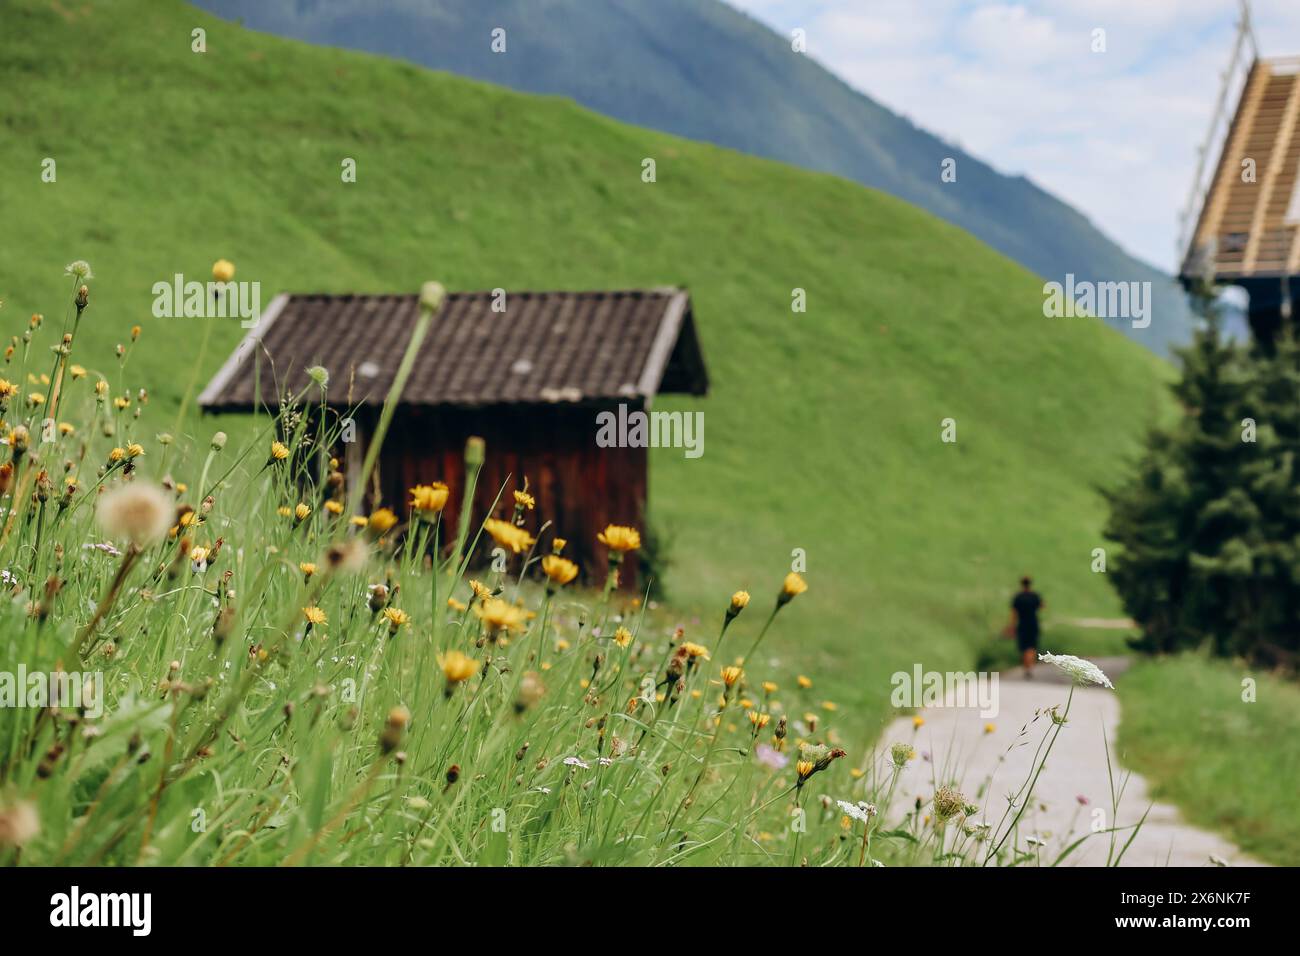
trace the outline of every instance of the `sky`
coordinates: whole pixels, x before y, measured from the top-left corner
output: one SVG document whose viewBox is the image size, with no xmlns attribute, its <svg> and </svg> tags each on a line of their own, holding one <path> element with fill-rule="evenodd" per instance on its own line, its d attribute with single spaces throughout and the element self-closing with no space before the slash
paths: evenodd
<svg viewBox="0 0 1300 956">
<path fill-rule="evenodd" d="M 808 54 L 870 97 L 1009 174 L 1022 174 L 1073 205 L 1131 253 L 1172 272 L 1179 226 L 1233 43 L 1239 0 L 726 0 L 784 34 L 804 29 Z M 1252 17 L 1261 56 L 1300 55 L 1300 0 L 1251 0 Z M 1104 30 L 1104 52 L 1093 51 L 1096 30 Z"/>
</svg>

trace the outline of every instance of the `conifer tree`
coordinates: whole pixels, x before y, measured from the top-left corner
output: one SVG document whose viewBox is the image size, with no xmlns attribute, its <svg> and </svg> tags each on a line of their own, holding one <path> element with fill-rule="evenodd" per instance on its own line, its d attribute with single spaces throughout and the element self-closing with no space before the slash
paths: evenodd
<svg viewBox="0 0 1300 956">
<path fill-rule="evenodd" d="M 1205 322 L 1189 346 L 1179 351 L 1183 372 L 1172 390 L 1182 409 L 1181 419 L 1172 428 L 1152 430 L 1134 476 L 1107 494 L 1112 509 L 1105 535 L 1121 547 L 1110 576 L 1128 612 L 1144 630 L 1140 646 L 1153 651 L 1169 651 L 1210 641 L 1218 653 L 1227 653 L 1234 642 L 1233 610 L 1241 606 L 1244 583 L 1250 579 L 1253 566 L 1248 541 L 1260 518 L 1246 486 L 1245 469 L 1257 458 L 1253 445 L 1242 440 L 1242 423 L 1250 399 L 1249 370 L 1244 350 L 1223 337 L 1218 316 L 1207 293 L 1197 297 Z"/>
</svg>

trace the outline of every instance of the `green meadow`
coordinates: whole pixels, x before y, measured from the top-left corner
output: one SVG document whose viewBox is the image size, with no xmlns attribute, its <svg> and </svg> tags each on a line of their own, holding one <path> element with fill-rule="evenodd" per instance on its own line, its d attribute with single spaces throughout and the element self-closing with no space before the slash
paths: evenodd
<svg viewBox="0 0 1300 956">
<path fill-rule="evenodd" d="M 705 411 L 705 455 L 692 461 L 669 449 L 652 454 L 650 524 L 671 545 L 665 591 L 686 627 L 739 586 L 763 593 L 790 568 L 795 548 L 806 553 L 809 590 L 790 629 L 770 649 L 793 667 L 826 672 L 825 688 L 864 730 L 886 716 L 889 673 L 920 659 L 929 667 L 967 666 L 1001 620 L 1017 575 L 1033 572 L 1056 617 L 1117 615 L 1117 601 L 1090 563 L 1104 514 L 1094 488 L 1116 476 L 1150 422 L 1165 409 L 1165 365 L 1095 320 L 1044 318 L 1040 281 L 959 230 L 892 198 L 850 183 L 610 121 L 560 99 L 524 95 L 379 58 L 311 47 L 245 31 L 178 2 L 90 2 L 66 8 L 24 0 L 6 6 L 0 76 L 8 100 L 0 152 L 0 205 L 8 227 L 0 278 L 4 326 L 19 335 L 33 311 L 48 314 L 31 354 L 52 343 L 67 295 L 62 263 L 86 258 L 97 276 L 78 351 L 89 368 L 113 369 L 113 348 L 140 324 L 130 376 L 148 386 L 150 427 L 171 432 L 181 398 L 191 397 L 178 431 L 197 448 L 170 465 L 194 468 L 212 430 L 237 424 L 198 418 L 192 398 L 243 334 L 236 320 L 215 321 L 204 353 L 202 320 L 154 318 L 152 286 L 179 273 L 202 280 L 219 257 L 264 291 L 406 291 L 434 277 L 453 289 L 606 288 L 677 284 L 690 288 L 713 388 L 705 400 L 662 399 L 657 407 Z M 192 29 L 206 30 L 206 53 L 191 52 Z M 956 421 L 956 443 L 940 441 L 943 420 Z M 41 182 L 45 158 L 56 161 L 57 182 Z M 356 183 L 342 182 L 343 160 L 356 160 Z M 643 159 L 655 159 L 656 182 L 642 182 Z M 791 311 L 794 289 L 806 291 L 806 312 Z"/>
<path fill-rule="evenodd" d="M 1016 578 L 1030 572 L 1048 602 L 1044 647 L 1059 654 L 1122 655 L 1126 631 L 1081 627 L 1078 619 L 1121 617 L 1117 598 L 1092 565 L 1105 515 L 1098 489 L 1124 476 L 1148 427 L 1171 415 L 1170 367 L 1094 319 L 1044 317 L 1042 282 L 964 233 L 900 201 L 851 183 L 611 121 L 558 98 L 525 95 L 376 57 L 322 49 L 247 32 L 177 1 L 11 2 L 0 37 L 0 85 L 7 97 L 0 148 L 0 326 L 13 348 L 0 375 L 17 386 L 4 420 L 38 431 L 56 346 L 74 311 L 65 263 L 86 259 L 95 272 L 70 359 L 88 371 L 68 384 L 58 416 L 73 429 L 34 454 L 55 480 L 47 494 L 8 436 L 13 477 L 0 552 L 11 599 L 0 610 L 3 656 L 52 669 L 84 653 L 108 674 L 108 717 L 50 719 L 7 709 L 0 731 L 0 805 L 39 793 L 40 836 L 0 861 L 96 863 L 609 863 L 1014 864 L 1030 862 L 1014 826 L 981 830 L 958 797 L 937 787 L 926 806 L 885 822 L 894 784 L 915 753 L 874 751 L 896 670 L 1010 666 L 1011 645 L 997 637 Z M 424 568 L 418 554 L 433 526 L 357 531 L 331 512 L 296 454 L 325 448 L 287 420 L 202 418 L 194 398 L 244 333 L 238 320 L 155 316 L 155 283 L 205 279 L 222 257 L 263 292 L 412 292 L 432 278 L 452 289 L 689 288 L 712 387 L 706 399 L 662 396 L 655 408 L 704 412 L 704 455 L 652 451 L 648 530 L 668 547 L 662 601 L 647 609 L 617 594 L 544 588 L 534 550 L 513 556 L 508 573 Z M 1120 757 L 1199 825 L 1220 829 L 1262 860 L 1295 860 L 1298 846 L 1288 774 L 1296 688 L 1261 674 L 1257 710 L 1242 711 L 1239 668 L 1189 657 L 1141 662 L 1124 675 Z M 109 450 L 128 445 L 135 483 L 181 482 L 173 502 L 202 508 L 198 490 L 215 492 L 203 520 L 141 550 L 119 591 L 96 511 L 99 489 L 125 484 Z M 763 626 L 796 559 L 808 585 Z M 719 647 L 724 608 L 738 589 L 753 595 Z M 290 465 L 265 464 L 272 429 L 296 448 Z M 790 806 L 810 812 L 807 837 L 783 831 Z M 522 822 L 498 840 L 488 822 L 499 810 Z M 491 604 L 467 584 L 478 573 L 503 604 Z M 196 839 L 189 815 L 199 806 L 213 825 Z M 62 462 L 79 483 L 60 503 Z M 60 592 L 41 595 L 46 575 L 63 576 Z M 183 549 L 214 548 L 211 563 Z"/>
</svg>

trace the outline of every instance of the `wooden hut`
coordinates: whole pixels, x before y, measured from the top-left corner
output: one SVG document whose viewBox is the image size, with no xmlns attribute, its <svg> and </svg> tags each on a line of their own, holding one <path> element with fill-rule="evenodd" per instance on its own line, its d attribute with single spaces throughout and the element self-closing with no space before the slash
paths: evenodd
<svg viewBox="0 0 1300 956">
<path fill-rule="evenodd" d="M 440 479 L 453 489 L 444 518 L 444 541 L 450 538 L 465 480 L 464 450 L 471 435 L 485 439 L 487 452 L 474 503 L 474 523 L 486 516 L 504 487 L 495 515 L 508 518 L 525 477 L 537 504 L 526 525 L 535 534 L 544 520 L 552 523 L 541 544 L 548 549 L 552 532 L 570 540 L 565 552 L 599 580 L 606 556 L 595 535 L 610 523 L 644 527 L 648 495 L 646 447 L 598 447 L 596 418 L 602 411 L 646 410 L 658 393 L 706 394 L 708 383 L 688 293 L 675 287 L 639 291 L 448 293 L 417 356 L 378 459 L 370 506 L 387 505 L 405 517 L 408 487 Z M 419 314 L 418 295 L 285 295 L 277 296 L 200 396 L 199 405 L 208 412 L 244 412 L 275 407 L 280 397 L 308 387 L 307 369 L 318 365 L 329 371 L 327 405 L 355 423 L 355 439 L 344 446 L 345 471 L 355 477 Z M 623 577 L 626 585 L 636 579 L 634 560 Z"/>
</svg>

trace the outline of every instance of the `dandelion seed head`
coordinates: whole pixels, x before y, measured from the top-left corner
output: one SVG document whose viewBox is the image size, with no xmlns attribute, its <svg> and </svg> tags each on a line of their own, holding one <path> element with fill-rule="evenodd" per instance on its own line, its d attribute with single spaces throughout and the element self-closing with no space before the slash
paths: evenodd
<svg viewBox="0 0 1300 956">
<path fill-rule="evenodd" d="M 127 540 L 142 548 L 162 540 L 171 528 L 174 512 L 170 496 L 159 486 L 143 481 L 131 481 L 107 492 L 100 497 L 97 507 L 97 515 L 100 525 L 110 537 L 120 540 Z"/>
</svg>

